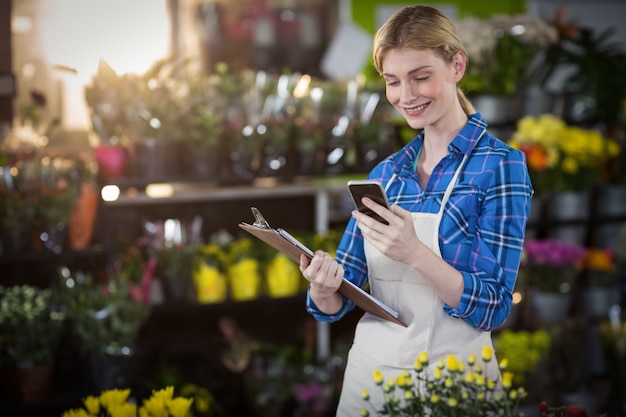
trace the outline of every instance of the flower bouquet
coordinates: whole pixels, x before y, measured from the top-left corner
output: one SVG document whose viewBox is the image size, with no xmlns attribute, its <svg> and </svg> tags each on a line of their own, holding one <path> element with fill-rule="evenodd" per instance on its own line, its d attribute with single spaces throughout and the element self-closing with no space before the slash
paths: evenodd
<svg viewBox="0 0 626 417">
<path fill-rule="evenodd" d="M 493 364 L 503 371 L 501 380 L 492 380 L 486 377 L 485 369 L 493 359 L 493 350 L 485 345 L 482 354 L 483 365 L 479 364 L 475 355 L 471 355 L 465 364 L 454 355 L 448 355 L 446 362 L 440 360 L 432 373 L 428 371 L 429 358 L 426 352 L 422 352 L 415 362 L 414 375 L 407 371 L 395 378 L 385 379 L 380 371 L 374 371 L 374 382 L 383 390 L 385 399 L 384 408 L 378 413 L 390 416 L 464 416 L 468 417 L 499 416 L 511 417 L 521 415 L 516 411 L 521 401 L 527 396 L 524 387 L 514 388 L 513 383 L 514 374 L 507 370 L 507 361 L 503 360 L 498 364 Z M 362 394 L 364 401 L 370 401 L 370 393 L 365 389 Z M 364 407 L 359 414 L 363 417 L 367 417 L 371 414 Z"/>
<path fill-rule="evenodd" d="M 583 191 L 590 190 L 601 176 L 601 170 L 607 161 L 619 154 L 620 148 L 616 142 L 604 137 L 599 131 L 567 125 L 561 118 L 550 114 L 545 114 L 538 116 L 527 116 L 520 119 L 517 124 L 517 128 L 509 142 L 511 146 L 521 150 L 526 154 L 529 171 L 535 190 L 539 193 L 550 191 Z"/>
</svg>

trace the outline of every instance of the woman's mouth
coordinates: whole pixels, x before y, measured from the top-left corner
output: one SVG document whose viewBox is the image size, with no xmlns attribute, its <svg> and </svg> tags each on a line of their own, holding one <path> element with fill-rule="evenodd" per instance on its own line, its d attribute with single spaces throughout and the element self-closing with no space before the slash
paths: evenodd
<svg viewBox="0 0 626 417">
<path fill-rule="evenodd" d="M 404 110 L 407 115 L 412 116 L 416 116 L 420 114 L 427 108 L 430 103 L 426 103 L 421 105 L 409 108 L 405 107 Z"/>
</svg>

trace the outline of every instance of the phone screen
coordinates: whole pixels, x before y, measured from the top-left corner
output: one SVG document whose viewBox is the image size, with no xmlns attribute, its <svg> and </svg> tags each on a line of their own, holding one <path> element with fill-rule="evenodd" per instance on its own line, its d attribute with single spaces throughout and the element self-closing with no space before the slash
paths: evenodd
<svg viewBox="0 0 626 417">
<path fill-rule="evenodd" d="M 363 197 L 367 197 L 389 209 L 389 204 L 381 184 L 375 181 L 349 181 L 348 186 L 357 209 L 361 212 L 379 221 L 384 224 L 389 224 L 386 220 L 362 204 L 361 200 Z"/>
</svg>

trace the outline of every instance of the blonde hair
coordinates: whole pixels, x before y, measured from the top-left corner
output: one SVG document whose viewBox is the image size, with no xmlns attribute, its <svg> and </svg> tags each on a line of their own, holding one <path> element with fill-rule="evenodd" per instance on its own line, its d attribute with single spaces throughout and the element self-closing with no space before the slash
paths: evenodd
<svg viewBox="0 0 626 417">
<path fill-rule="evenodd" d="M 456 26 L 447 16 L 435 8 L 422 5 L 407 6 L 395 12 L 380 28 L 375 35 L 373 51 L 373 57 L 374 65 L 379 74 L 382 74 L 382 65 L 386 55 L 390 50 L 407 48 L 414 49 L 431 49 L 443 59 L 446 63 L 451 64 L 455 53 L 462 52 L 467 58 L 467 52 L 458 34 Z M 466 114 L 472 114 L 476 112 L 473 106 L 461 89 L 457 87 L 457 93 L 460 104 Z"/>
</svg>

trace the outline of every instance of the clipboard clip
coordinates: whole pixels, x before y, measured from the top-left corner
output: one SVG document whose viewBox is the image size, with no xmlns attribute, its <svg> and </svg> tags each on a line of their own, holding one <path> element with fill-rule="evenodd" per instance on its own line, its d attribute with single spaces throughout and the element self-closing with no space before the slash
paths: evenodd
<svg viewBox="0 0 626 417">
<path fill-rule="evenodd" d="M 254 221 L 253 226 L 264 229 L 270 229 L 271 227 L 269 224 L 257 208 L 251 206 L 251 210 L 255 218 L 255 223 Z"/>
</svg>

